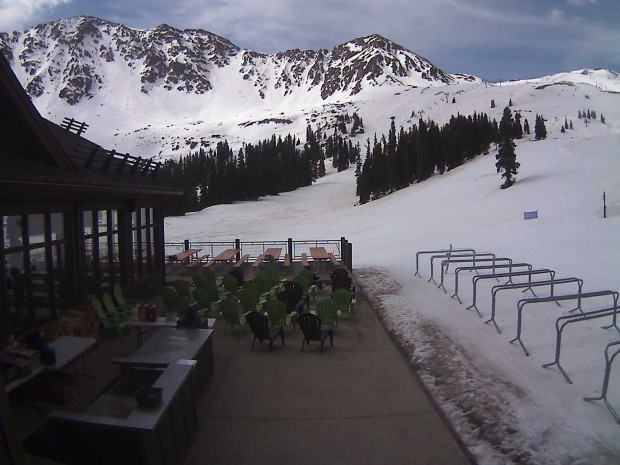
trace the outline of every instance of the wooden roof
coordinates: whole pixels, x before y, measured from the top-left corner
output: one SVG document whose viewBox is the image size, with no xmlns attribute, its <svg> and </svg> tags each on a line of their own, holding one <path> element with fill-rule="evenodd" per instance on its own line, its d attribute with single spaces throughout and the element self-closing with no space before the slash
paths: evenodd
<svg viewBox="0 0 620 465">
<path fill-rule="evenodd" d="M 141 176 L 136 176 L 136 168 L 132 173 L 129 169 L 124 173 L 118 167 L 120 161 L 116 160 L 117 170 L 107 171 L 85 164 L 74 155 L 78 147 L 87 148 L 100 154 L 111 154 L 99 146 L 75 134 L 63 134 L 64 129 L 42 118 L 21 85 L 4 56 L 0 52 L 0 119 L 3 123 L 0 145 L 0 195 L 4 204 L 8 204 L 11 198 L 45 196 L 69 197 L 80 194 L 96 194 L 98 198 L 158 198 L 163 199 L 182 195 L 179 191 L 160 186 L 154 176 L 145 176 L 148 172 L 148 164 L 142 165 Z"/>
</svg>

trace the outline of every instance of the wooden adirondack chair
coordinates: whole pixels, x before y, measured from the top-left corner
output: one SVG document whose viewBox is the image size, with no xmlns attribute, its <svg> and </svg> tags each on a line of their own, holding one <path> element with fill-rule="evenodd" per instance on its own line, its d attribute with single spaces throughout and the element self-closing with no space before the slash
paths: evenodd
<svg viewBox="0 0 620 465">
<path fill-rule="evenodd" d="M 256 338 L 262 343 L 264 339 L 269 341 L 269 351 L 271 352 L 274 340 L 280 337 L 283 345 L 284 345 L 284 337 L 283 326 L 270 327 L 269 324 L 268 317 L 257 311 L 253 311 L 245 314 L 246 322 L 254 334 L 254 336 L 251 348 L 254 349 Z"/>
<path fill-rule="evenodd" d="M 304 335 L 301 350 L 303 353 L 305 344 L 309 345 L 311 341 L 320 341 L 321 345 L 321 353 L 323 353 L 324 343 L 329 336 L 331 345 L 333 347 L 333 328 L 321 328 L 321 319 L 317 316 L 311 313 L 305 313 L 297 317 L 298 324 Z"/>
</svg>

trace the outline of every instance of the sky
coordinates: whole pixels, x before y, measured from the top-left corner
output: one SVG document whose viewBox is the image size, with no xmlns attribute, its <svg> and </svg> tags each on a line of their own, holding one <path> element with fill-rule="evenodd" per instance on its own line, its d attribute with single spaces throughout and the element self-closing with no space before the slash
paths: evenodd
<svg viewBox="0 0 620 465">
<path fill-rule="evenodd" d="M 620 72 L 620 2 L 616 0 L 368 0 L 182 0 L 172 2 L 168 0 L 0 0 L 0 31 L 9 32 L 26 29 L 40 23 L 76 16 L 88 15 L 142 29 L 149 29 L 163 23 L 181 29 L 200 28 L 224 37 L 239 47 L 265 53 L 270 53 L 292 49 L 329 49 L 356 38 L 377 33 L 424 57 L 446 72 L 471 74 L 493 82 L 515 79 L 535 78 L 559 72 L 587 68 L 605 68 Z"/>
<path fill-rule="evenodd" d="M 550 85 L 541 90 L 539 82 L 497 86 L 461 84 L 455 105 L 443 103 L 443 94 L 416 89 L 397 95 L 388 91 L 359 109 L 369 134 L 373 128 L 385 127 L 390 115 L 401 121 L 408 116 L 413 102 L 434 121 L 444 121 L 458 108 L 463 115 L 482 107 L 498 120 L 502 105 L 490 110 L 488 101 L 507 102 L 510 97 L 523 116 L 544 115 L 548 138 L 535 142 L 533 133 L 515 142 L 520 165 L 514 186 L 500 190 L 502 180 L 495 167 L 495 149 L 454 169 L 363 205 L 356 205 L 354 166 L 337 174 L 327 161 L 328 174 L 310 186 L 253 201 L 213 206 L 198 212 L 165 219 L 165 241 L 179 243 L 178 248 L 167 247 L 166 255 L 178 252 L 186 238 L 205 252 L 211 251 L 198 241 L 242 241 L 242 254 L 256 252 L 257 241 L 295 241 L 294 255 L 298 258 L 308 245 L 296 241 L 325 240 L 326 251 L 338 251 L 333 241 L 343 236 L 352 244 L 354 277 L 396 341 L 400 341 L 417 372 L 480 465 L 516 463 L 555 465 L 620 465 L 620 427 L 602 401 L 585 402 L 583 396 L 600 396 L 603 383 L 605 345 L 620 338 L 616 329 L 602 329 L 608 318 L 572 323 L 563 332 L 560 363 L 573 384 L 566 382 L 557 366 L 541 367 L 555 359 L 555 319 L 570 313 L 576 302 L 528 304 L 523 311 L 522 342 L 531 354 L 527 357 L 518 343 L 509 343 L 517 334 L 517 303 L 533 293 L 506 289 L 496 294 L 495 320 L 502 334 L 485 321 L 491 317 L 493 287 L 506 282 L 485 277 L 476 284 L 476 311 L 472 310 L 475 272 L 462 270 L 458 279 L 458 299 L 450 297 L 456 292 L 456 268 L 472 263 L 451 263 L 441 290 L 441 257 L 434 260 L 434 283 L 430 279 L 431 254 L 419 255 L 420 278 L 416 276 L 416 252 L 454 248 L 471 248 L 532 265 L 534 269 L 554 269 L 556 278 L 575 277 L 583 280 L 583 291 L 620 290 L 620 277 L 617 270 L 620 259 L 620 92 L 620 76 L 612 89 L 608 73 L 598 72 L 576 85 Z M 608 393 L 609 403 L 620 413 L 620 356 L 613 363 Z M 611 297 L 582 299 L 583 312 L 612 306 Z M 607 121 L 592 120 L 587 124 L 574 116 L 579 108 L 596 109 Z M 555 295 L 577 293 L 575 282 L 556 286 Z M 566 114 L 574 123 L 573 129 L 560 133 Z M 536 296 L 549 295 L 549 287 L 536 285 Z M 524 220 L 524 211 L 538 211 L 537 219 Z M 244 270 L 246 279 L 252 279 L 255 272 L 250 265 Z M 337 332 L 353 331 L 344 320 Z M 607 216 L 603 218 L 603 191 L 607 200 Z M 398 107 L 395 102 L 409 98 L 409 104 Z M 333 351 L 350 349 L 335 344 Z M 523 275 L 512 282 L 527 282 Z M 549 278 L 539 275 L 532 282 Z M 260 131 L 257 124 L 248 131 Z"/>
</svg>

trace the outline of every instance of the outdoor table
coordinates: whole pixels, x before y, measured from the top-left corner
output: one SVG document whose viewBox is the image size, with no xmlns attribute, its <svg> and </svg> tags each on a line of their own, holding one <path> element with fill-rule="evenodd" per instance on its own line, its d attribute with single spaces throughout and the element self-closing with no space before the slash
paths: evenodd
<svg viewBox="0 0 620 465">
<path fill-rule="evenodd" d="M 174 260 L 177 262 L 181 262 L 183 261 L 190 262 L 198 257 L 198 253 L 203 249 L 188 249 L 174 255 Z"/>
<path fill-rule="evenodd" d="M 232 261 L 235 256 L 240 252 L 240 249 L 227 249 L 222 252 L 216 256 L 212 258 L 213 263 L 214 262 L 227 262 Z"/>
<path fill-rule="evenodd" d="M 270 262 L 277 262 L 279 259 L 281 255 L 282 248 L 267 248 L 265 251 L 264 256 L 264 260 Z"/>
<path fill-rule="evenodd" d="M 40 363 L 39 355 L 32 357 L 29 362 L 32 370 L 31 374 L 26 377 L 14 380 L 5 385 L 5 392 L 9 393 L 24 383 L 46 371 L 58 372 L 68 365 L 72 363 L 78 358 L 82 359 L 83 372 L 79 373 L 74 371 L 74 373 L 89 376 L 86 372 L 85 356 L 85 352 L 96 343 L 96 339 L 91 338 L 68 336 L 62 336 L 48 344 L 55 350 L 56 356 L 56 363 L 53 365 L 45 365 Z"/>
<path fill-rule="evenodd" d="M 312 257 L 314 261 L 322 262 L 323 264 L 323 268 L 325 268 L 325 265 L 326 261 L 330 260 L 330 257 L 328 253 L 324 247 L 310 247 L 309 249 Z"/>
</svg>

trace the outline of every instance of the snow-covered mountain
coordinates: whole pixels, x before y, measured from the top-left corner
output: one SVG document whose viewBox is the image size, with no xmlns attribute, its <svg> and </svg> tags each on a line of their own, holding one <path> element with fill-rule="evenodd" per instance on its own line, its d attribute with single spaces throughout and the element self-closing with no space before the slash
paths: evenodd
<svg viewBox="0 0 620 465">
<path fill-rule="evenodd" d="M 190 94 L 201 94 L 214 90 L 212 75 L 219 68 L 233 67 L 236 72 L 236 79 L 249 81 L 262 99 L 271 91 L 289 95 L 296 89 L 308 91 L 318 87 L 322 100 L 338 94 L 347 96 L 360 92 L 365 84 L 378 85 L 387 82 L 405 85 L 447 84 L 462 79 L 476 80 L 467 76 L 453 76 L 445 73 L 423 58 L 378 35 L 362 38 L 337 46 L 330 52 L 326 50 L 310 51 L 291 50 L 274 54 L 264 54 L 241 49 L 226 39 L 203 30 L 179 30 L 164 24 L 150 30 L 138 30 L 92 17 L 78 17 L 36 26 L 27 31 L 1 35 L 4 53 L 13 59 L 13 64 L 30 76 L 25 86 L 29 94 L 36 98 L 47 92 L 53 93 L 70 104 L 77 104 L 83 99 L 96 98 L 102 89 L 115 85 L 105 63 L 127 68 L 132 79 L 124 83 L 149 95 L 155 87 Z"/>
<path fill-rule="evenodd" d="M 0 33 L 0 48 L 11 64 L 25 88 L 43 114 L 56 119 L 81 113 L 91 122 L 94 107 L 123 120 L 123 113 L 139 111 L 148 102 L 160 101 L 172 102 L 176 113 L 193 119 L 199 114 L 227 115 L 233 107 L 248 111 L 279 106 L 284 99 L 300 103 L 312 102 L 317 107 L 325 103 L 342 102 L 368 88 L 384 86 L 410 88 L 480 81 L 472 76 L 447 74 L 422 57 L 378 35 L 359 38 L 337 46 L 332 51 L 290 50 L 274 54 L 266 54 L 241 49 L 224 38 L 203 30 L 179 30 L 164 24 L 150 30 L 139 30 L 91 17 L 78 17 L 39 25 L 22 32 Z"/>
<path fill-rule="evenodd" d="M 290 50 L 274 54 L 266 54 L 241 49 L 224 38 L 203 30 L 179 30 L 163 24 L 151 30 L 139 30 L 91 17 L 77 17 L 39 25 L 26 31 L 0 34 L 0 48 L 42 115 L 57 123 L 69 116 L 90 125 L 87 137 L 107 148 L 143 157 L 160 159 L 185 154 L 200 147 L 207 148 L 226 138 L 233 148 L 245 142 L 253 143 L 271 136 L 292 134 L 304 139 L 307 126 L 331 134 L 343 117 L 357 111 L 367 131 L 356 140 L 363 144 L 368 135 L 385 133 L 393 117 L 397 126 L 410 126 L 421 118 L 444 122 L 454 113 L 485 112 L 499 121 L 503 107 L 512 99 L 522 112 L 536 113 L 546 99 L 558 99 L 558 114 L 544 116 L 564 120 L 587 106 L 586 97 L 593 85 L 603 92 L 620 92 L 620 78 L 617 73 L 604 70 L 582 70 L 526 81 L 490 84 L 470 75 L 446 73 L 422 57 L 378 35 L 359 38 L 337 46 L 331 51 Z M 488 106 L 492 98 L 498 103 L 494 110 Z"/>
</svg>

